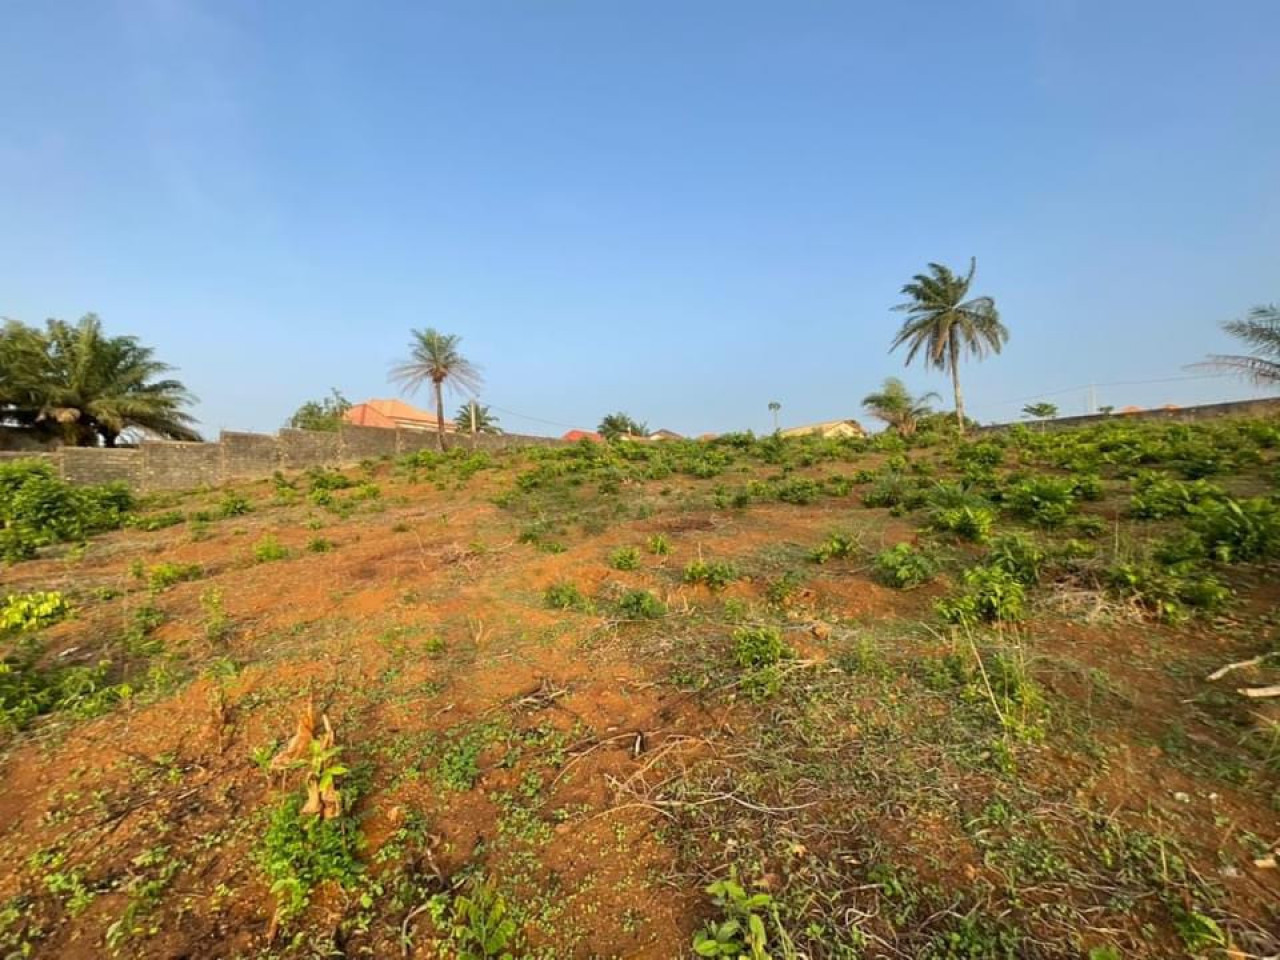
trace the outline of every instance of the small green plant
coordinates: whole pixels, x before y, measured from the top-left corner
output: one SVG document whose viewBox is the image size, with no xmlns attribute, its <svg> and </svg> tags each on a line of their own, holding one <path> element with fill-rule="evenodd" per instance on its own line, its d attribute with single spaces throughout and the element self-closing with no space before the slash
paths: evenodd
<svg viewBox="0 0 1280 960">
<path fill-rule="evenodd" d="M 930 526 L 937 531 L 951 534 L 960 539 L 976 543 L 984 543 L 989 537 L 996 518 L 994 511 L 990 507 L 965 505 L 937 509 L 932 512 L 929 519 Z"/>
<path fill-rule="evenodd" d="M 204 617 L 203 627 L 206 639 L 213 644 L 223 644 L 230 636 L 233 628 L 233 624 L 223 605 L 223 592 L 217 588 L 211 588 L 203 593 L 200 598 L 200 603 Z"/>
<path fill-rule="evenodd" d="M 634 570 L 638 568 L 640 558 L 639 551 L 633 547 L 624 547 L 613 551 L 609 557 L 609 564 L 612 568 L 622 571 Z"/>
<path fill-rule="evenodd" d="M 326 553 L 331 551 L 334 547 L 334 543 L 327 538 L 318 536 L 312 538 L 308 541 L 306 549 L 312 553 Z"/>
<path fill-rule="evenodd" d="M 825 540 L 810 552 L 810 559 L 815 563 L 824 564 L 837 559 L 844 559 L 858 555 L 862 549 L 857 538 L 851 535 L 832 533 Z"/>
<path fill-rule="evenodd" d="M 666 606 L 650 592 L 643 590 L 632 590 L 624 594 L 618 602 L 618 610 L 626 618 L 632 620 L 658 619 L 666 615 Z"/>
<path fill-rule="evenodd" d="M 545 606 L 553 609 L 576 610 L 584 610 L 588 608 L 588 602 L 576 585 L 564 581 L 560 581 L 549 586 L 545 589 L 543 597 Z"/>
<path fill-rule="evenodd" d="M 765 599 L 771 605 L 777 607 L 786 607 L 801 589 L 803 585 L 803 581 L 800 575 L 793 571 L 788 571 L 781 576 L 768 582 L 765 588 Z"/>
<path fill-rule="evenodd" d="M 150 589 L 156 592 L 162 591 L 180 582 L 197 579 L 203 575 L 203 568 L 198 564 L 182 564 L 171 562 L 164 562 L 151 567 L 146 573 L 146 578 Z"/>
<path fill-rule="evenodd" d="M 695 584 L 703 584 L 713 590 L 722 590 L 739 577 L 735 565 L 725 561 L 706 561 L 699 559 L 689 563 L 685 568 L 683 574 L 684 583 Z"/>
<path fill-rule="evenodd" d="M 1075 483 L 1069 478 L 1053 476 L 1034 476 L 1022 480 L 1004 491 L 1004 502 L 1017 517 L 1044 527 L 1056 527 L 1064 524 L 1077 507 Z"/>
<path fill-rule="evenodd" d="M 252 511 L 252 505 L 244 495 L 234 491 L 226 491 L 219 503 L 218 512 L 221 517 L 227 518 L 246 515 Z"/>
<path fill-rule="evenodd" d="M 1045 554 L 1030 538 L 1022 534 L 1011 534 L 996 538 L 991 544 L 985 560 L 985 565 L 1003 570 L 1025 585 L 1034 585 L 1040 581 L 1045 562 Z"/>
<path fill-rule="evenodd" d="M 735 960 L 771 960 L 767 951 L 768 939 L 765 921 L 766 911 L 774 911 L 771 895 L 764 893 L 747 894 L 732 872 L 729 878 L 713 882 L 705 890 L 721 913 L 721 919 L 709 922 L 703 929 L 695 933 L 692 946 L 697 957 L 713 958 L 731 958 Z"/>
<path fill-rule="evenodd" d="M 255 562 L 260 564 L 282 560 L 290 556 L 287 548 L 280 544 L 273 534 L 266 534 L 254 545 L 253 554 Z"/>
<path fill-rule="evenodd" d="M 647 549 L 651 554 L 659 556 L 665 556 L 670 554 L 671 550 L 671 546 L 667 537 L 662 534 L 654 534 L 647 540 Z"/>
<path fill-rule="evenodd" d="M 1024 619 L 1026 598 L 1024 585 L 1006 570 L 997 567 L 977 566 L 966 571 L 963 578 L 963 590 L 957 595 L 940 600 L 935 606 L 939 614 L 947 622 L 968 626 L 984 622 L 1011 622 Z"/>
<path fill-rule="evenodd" d="M 450 946 L 457 960 L 515 960 L 510 948 L 514 945 L 519 931 L 518 925 L 510 915 L 504 898 L 496 891 L 491 883 L 477 879 L 471 883 L 466 893 L 453 898 L 449 931 Z"/>
<path fill-rule="evenodd" d="M 771 626 L 739 627 L 733 634 L 735 659 L 738 665 L 744 669 L 757 669 L 773 666 L 785 659 L 794 658 L 794 652 L 785 642 L 779 629 Z"/>
<path fill-rule="evenodd" d="M 902 589 L 908 589 L 927 583 L 937 575 L 939 565 L 932 555 L 920 550 L 909 543 L 899 543 L 877 555 L 872 563 L 877 578 L 887 585 Z"/>
</svg>

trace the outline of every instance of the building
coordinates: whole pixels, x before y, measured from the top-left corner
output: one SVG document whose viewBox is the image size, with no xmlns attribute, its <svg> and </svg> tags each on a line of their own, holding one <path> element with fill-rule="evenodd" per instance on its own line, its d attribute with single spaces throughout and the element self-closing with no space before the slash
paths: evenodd
<svg viewBox="0 0 1280 960">
<path fill-rule="evenodd" d="M 680 435 L 672 431 L 665 429 L 659 429 L 649 434 L 648 439 L 652 441 L 656 441 L 679 440 L 684 438 Z"/>
<path fill-rule="evenodd" d="M 598 443 L 603 442 L 603 438 L 599 433 L 577 429 L 572 429 L 563 434 L 560 439 L 571 442 L 575 442 L 585 439 Z"/>
<path fill-rule="evenodd" d="M 433 414 L 415 407 L 398 399 L 372 399 L 362 403 L 354 405 L 343 414 L 344 422 L 352 425 L 392 429 L 397 428 L 412 430 L 429 430 L 434 431 L 438 429 L 437 417 Z M 444 423 L 444 432 L 454 432 L 456 428 L 453 422 L 446 419 Z"/>
<path fill-rule="evenodd" d="M 780 431 L 781 437 L 788 438 L 810 436 L 818 436 L 824 438 L 858 438 L 866 436 L 866 432 L 856 420 L 850 419 L 840 419 L 788 428 Z"/>
</svg>

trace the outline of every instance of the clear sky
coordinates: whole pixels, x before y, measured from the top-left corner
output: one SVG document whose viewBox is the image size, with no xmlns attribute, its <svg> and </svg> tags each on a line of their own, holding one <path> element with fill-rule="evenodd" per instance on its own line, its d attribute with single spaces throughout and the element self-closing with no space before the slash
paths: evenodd
<svg viewBox="0 0 1280 960">
<path fill-rule="evenodd" d="M 1052 394 L 1065 413 L 1082 412 L 1085 384 L 1189 377 L 1184 365 L 1231 346 L 1215 325 L 1280 294 L 1280 5 L 1276 0 L 1013 0 L 861 3 L 799 0 L 482 0 L 379 2 L 196 0 L 0 0 L 0 314 L 31 322 L 97 311 L 111 332 L 139 334 L 197 392 L 203 429 L 276 429 L 300 402 L 338 387 L 353 399 L 395 395 L 385 373 L 404 354 L 411 326 L 455 331 L 486 376 L 485 403 L 562 425 L 591 426 L 612 409 L 685 433 L 771 427 L 768 401 L 782 402 L 784 424 L 861 414 L 858 401 L 903 362 L 887 353 L 900 285 L 931 260 L 979 266 L 975 290 L 995 297 L 1012 335 L 1005 354 L 964 371 L 971 412 L 981 420 L 1015 418 L 1024 401 Z M 1231 379 L 1098 388 L 1098 403 L 1184 403 L 1251 395 Z M 503 414 L 507 429 L 559 433 L 559 427 Z M 909 370 L 910 386 L 947 391 L 941 375 Z"/>
</svg>

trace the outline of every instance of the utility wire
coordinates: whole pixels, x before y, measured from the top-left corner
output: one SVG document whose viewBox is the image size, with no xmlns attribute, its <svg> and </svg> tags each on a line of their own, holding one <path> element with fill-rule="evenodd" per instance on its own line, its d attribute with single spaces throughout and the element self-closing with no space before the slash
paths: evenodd
<svg viewBox="0 0 1280 960">
<path fill-rule="evenodd" d="M 1132 381 L 1120 381 L 1086 384 L 1049 392 L 1043 392 L 1015 399 L 993 402 L 991 406 L 998 406 L 1009 405 L 1043 398 L 1063 395 L 1098 387 L 1132 386 L 1215 379 L 1237 376 L 1232 373 L 1222 373 Z"/>
<path fill-rule="evenodd" d="M 537 417 L 526 415 L 502 408 L 492 404 L 486 404 L 492 409 L 503 414 L 525 420 L 568 429 L 580 429 L 573 425 Z"/>
</svg>

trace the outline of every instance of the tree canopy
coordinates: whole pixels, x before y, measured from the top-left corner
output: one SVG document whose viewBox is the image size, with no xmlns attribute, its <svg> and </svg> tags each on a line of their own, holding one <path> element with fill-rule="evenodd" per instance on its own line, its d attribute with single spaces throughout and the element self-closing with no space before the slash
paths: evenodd
<svg viewBox="0 0 1280 960">
<path fill-rule="evenodd" d="M 916 431 L 920 420 L 933 412 L 929 402 L 938 399 L 938 394 L 931 392 L 916 397 L 911 394 L 901 379 L 894 377 L 884 379 L 880 390 L 864 397 L 862 404 L 873 416 L 887 424 L 889 428 L 903 436 L 912 436 Z"/>
<path fill-rule="evenodd" d="M 456 392 L 476 394 L 484 382 L 478 368 L 460 353 L 461 337 L 455 334 L 444 334 L 432 328 L 411 331 L 410 358 L 394 366 L 390 375 L 392 381 L 400 384 L 403 390 L 412 394 L 427 382 L 432 385 L 436 402 L 437 434 L 440 449 L 444 449 L 445 418 L 443 400 L 443 389 L 446 385 Z"/>
<path fill-rule="evenodd" d="M 625 436 L 647 436 L 648 432 L 647 425 L 643 422 L 638 421 L 622 411 L 604 416 L 597 429 L 602 436 L 610 440 Z"/>
<path fill-rule="evenodd" d="M 1280 383 L 1280 307 L 1272 304 L 1256 306 L 1243 318 L 1222 323 L 1223 330 L 1254 350 L 1249 355 L 1213 355 L 1205 363 L 1197 365 L 1235 373 L 1260 386 L 1272 386 Z"/>
<path fill-rule="evenodd" d="M 199 440 L 194 419 L 186 410 L 196 399 L 179 380 L 163 377 L 174 368 L 155 359 L 153 349 L 140 344 L 135 336 L 105 336 L 98 316 L 89 313 L 74 324 L 55 319 L 48 320 L 43 329 L 8 320 L 0 330 L 0 419 L 77 446 L 115 445 L 122 432 L 134 429 L 172 440 Z"/>
<path fill-rule="evenodd" d="M 474 407 L 474 424 L 475 432 L 486 434 L 499 434 L 503 432 L 499 425 L 499 418 L 491 410 L 489 406 L 476 403 Z M 473 404 L 469 402 L 461 405 L 456 413 L 454 422 L 459 432 L 471 433 L 473 426 Z"/>
<path fill-rule="evenodd" d="M 330 396 L 303 403 L 288 420 L 288 426 L 297 429 L 317 431 L 337 431 L 344 415 L 353 405 L 335 388 L 330 388 Z"/>
<path fill-rule="evenodd" d="M 890 349 L 908 346 L 907 365 L 922 351 L 925 365 L 949 372 L 952 378 L 957 421 L 963 433 L 965 421 L 963 398 L 959 377 L 959 363 L 962 353 L 981 359 L 989 352 L 999 353 L 1008 338 L 1008 332 L 1001 321 L 994 300 L 988 296 L 968 297 L 976 269 L 976 259 L 972 259 L 967 275 L 960 276 L 942 264 L 929 263 L 927 273 L 918 274 L 900 290 L 908 299 L 892 309 L 908 314 Z"/>
</svg>

